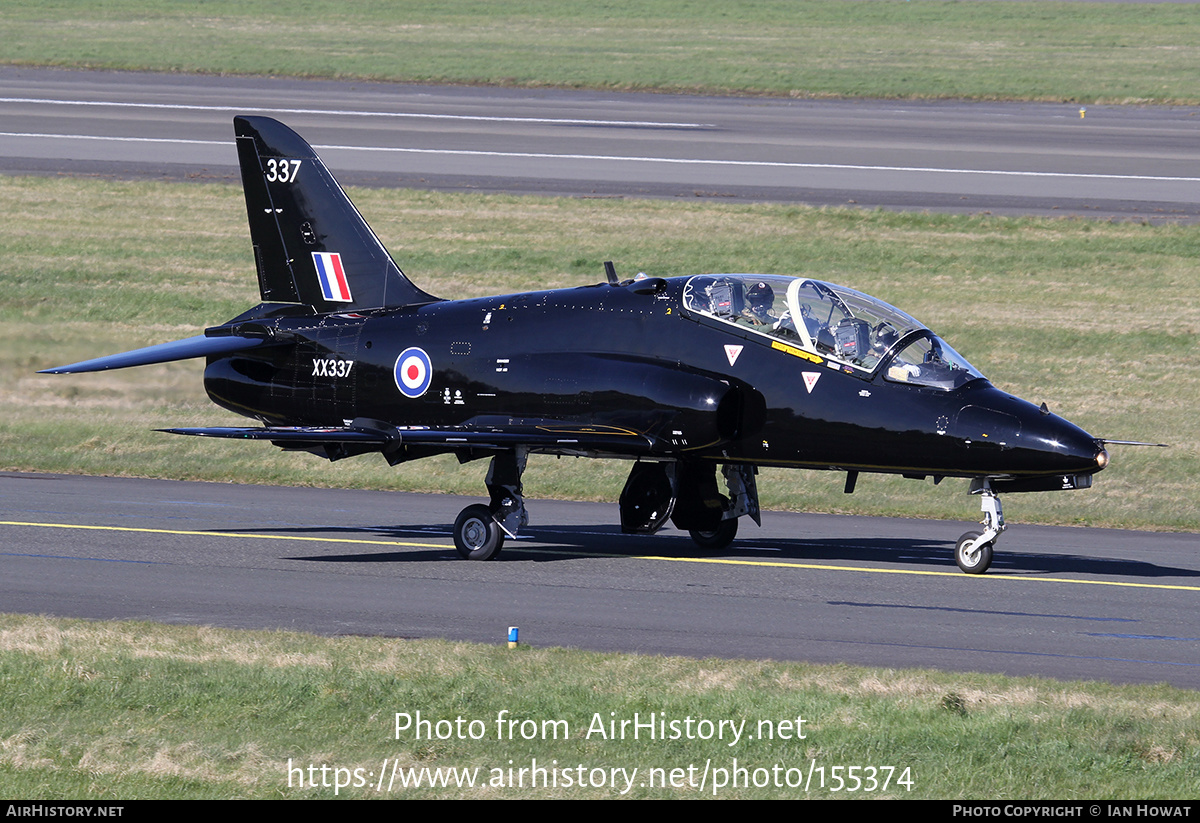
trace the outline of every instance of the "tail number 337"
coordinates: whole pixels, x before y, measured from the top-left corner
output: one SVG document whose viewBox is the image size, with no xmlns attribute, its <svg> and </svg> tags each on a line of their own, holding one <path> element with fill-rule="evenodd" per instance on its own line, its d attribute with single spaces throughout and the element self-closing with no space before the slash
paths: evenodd
<svg viewBox="0 0 1200 823">
<path fill-rule="evenodd" d="M 285 183 L 294 182 L 298 174 L 302 161 L 297 159 L 268 158 L 265 173 L 267 181 Z"/>
</svg>

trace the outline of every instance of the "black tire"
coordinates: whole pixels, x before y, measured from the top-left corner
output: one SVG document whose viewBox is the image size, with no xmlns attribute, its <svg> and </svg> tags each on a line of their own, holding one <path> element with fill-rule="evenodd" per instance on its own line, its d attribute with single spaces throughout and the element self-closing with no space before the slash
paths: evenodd
<svg viewBox="0 0 1200 823">
<path fill-rule="evenodd" d="M 491 560 L 498 556 L 503 546 L 504 533 L 493 517 L 488 507 L 480 503 L 466 507 L 457 517 L 454 527 L 454 540 L 456 548 L 462 558 L 472 560 Z"/>
<path fill-rule="evenodd" d="M 983 545 L 972 555 L 968 555 L 965 550 L 967 544 L 981 536 L 982 532 L 970 531 L 962 535 L 957 542 L 955 550 L 955 560 L 960 569 L 967 574 L 983 574 L 989 568 L 993 558 L 993 551 L 994 543 L 990 542 Z"/>
<path fill-rule="evenodd" d="M 695 530 L 690 530 L 689 534 L 693 540 L 700 548 L 711 551 L 717 551 L 728 547 L 736 537 L 738 526 L 738 518 L 733 518 L 721 521 L 717 528 L 711 531 Z"/>
</svg>

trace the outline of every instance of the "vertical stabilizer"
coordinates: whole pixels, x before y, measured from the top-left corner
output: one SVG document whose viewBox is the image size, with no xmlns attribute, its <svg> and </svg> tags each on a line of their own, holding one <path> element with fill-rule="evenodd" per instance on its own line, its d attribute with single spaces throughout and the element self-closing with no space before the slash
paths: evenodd
<svg viewBox="0 0 1200 823">
<path fill-rule="evenodd" d="M 308 143 L 292 130 L 272 118 L 249 116 L 234 118 L 235 132 L 261 295 L 264 301 L 306 303 L 320 312 L 402 306 L 437 301 L 408 280 Z"/>
</svg>

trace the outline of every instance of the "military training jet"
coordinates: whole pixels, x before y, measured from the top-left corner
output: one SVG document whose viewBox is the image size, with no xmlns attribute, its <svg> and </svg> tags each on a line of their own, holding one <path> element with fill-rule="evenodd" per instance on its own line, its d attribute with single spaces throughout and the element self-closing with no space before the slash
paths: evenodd
<svg viewBox="0 0 1200 823">
<path fill-rule="evenodd" d="M 308 143 L 273 118 L 235 117 L 236 139 L 262 302 L 241 315 L 191 338 L 48 370 L 54 373 L 83 372 L 205 357 L 204 387 L 214 403 L 259 422 L 258 426 L 165 429 L 178 434 L 257 440 L 335 460 L 377 451 L 392 465 L 448 452 L 465 462 L 490 456 L 485 483 L 491 501 L 465 507 L 454 525 L 454 542 L 462 558 L 491 560 L 527 522 L 521 479 L 529 453 L 627 459 L 632 467 L 620 498 L 620 524 L 625 533 L 654 533 L 669 520 L 706 550 L 730 545 L 742 515 L 761 521 L 755 475 L 761 466 L 844 471 L 848 494 L 862 471 L 917 478 L 963 477 L 981 498 L 984 528 L 961 535 L 954 552 L 958 566 L 967 573 L 984 573 L 1005 525 L 999 493 L 1083 489 L 1108 462 L 1106 442 L 1050 412 L 996 388 L 947 343 L 906 313 L 859 291 L 803 277 L 727 273 L 621 280 L 606 263 L 607 282 L 589 286 L 462 300 L 439 300 L 407 279 Z"/>
</svg>

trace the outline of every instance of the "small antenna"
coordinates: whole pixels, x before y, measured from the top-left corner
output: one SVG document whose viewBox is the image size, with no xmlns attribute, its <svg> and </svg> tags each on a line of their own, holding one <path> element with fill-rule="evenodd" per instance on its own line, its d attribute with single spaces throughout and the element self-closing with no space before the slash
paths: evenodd
<svg viewBox="0 0 1200 823">
<path fill-rule="evenodd" d="M 613 285 L 617 285 L 619 281 L 618 281 L 614 265 L 612 261 L 605 261 L 604 266 L 607 282 Z"/>
</svg>

